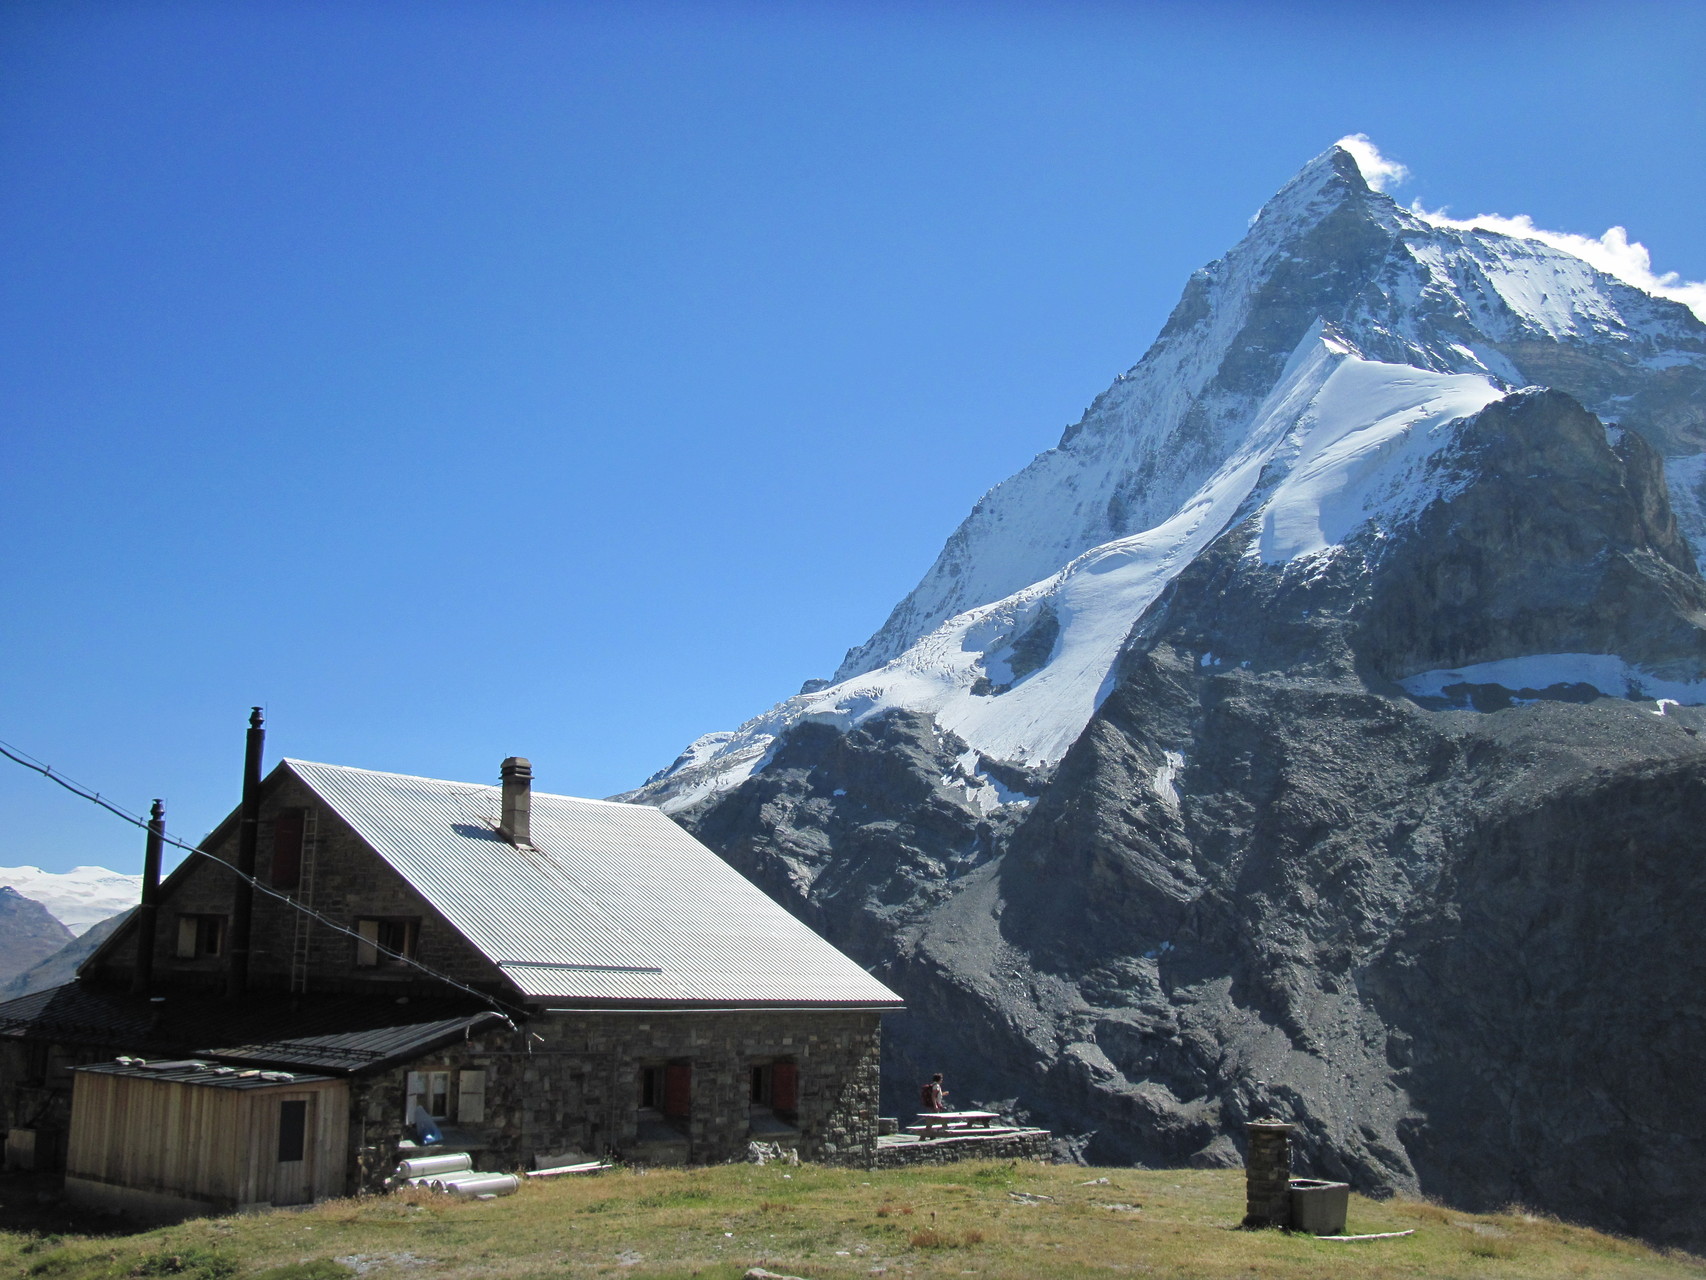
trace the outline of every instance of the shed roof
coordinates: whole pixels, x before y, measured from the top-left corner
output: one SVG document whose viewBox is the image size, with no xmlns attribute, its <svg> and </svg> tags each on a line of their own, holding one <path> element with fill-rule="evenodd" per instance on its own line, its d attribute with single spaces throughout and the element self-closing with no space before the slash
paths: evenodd
<svg viewBox="0 0 1706 1280">
<path fill-rule="evenodd" d="M 325 1083 L 335 1079 L 330 1076 L 227 1066 L 199 1060 L 149 1061 L 138 1059 L 122 1059 L 109 1062 L 76 1066 L 73 1070 L 92 1073 L 232 1090 L 287 1089 Z"/>
<path fill-rule="evenodd" d="M 49 1040 L 157 1057 L 191 1057 L 342 1074 L 374 1071 L 411 1060 L 428 1051 L 503 1024 L 501 1015 L 466 1001 L 411 1000 L 406 1004 L 371 996 L 321 996 L 296 1008 L 288 998 L 258 992 L 236 1004 L 214 997 L 178 994 L 159 1001 L 79 980 L 0 1004 L 0 1036 Z"/>
<path fill-rule="evenodd" d="M 900 998 L 762 892 L 655 807 L 532 793 L 529 847 L 513 845 L 498 832 L 502 789 L 288 759 L 282 762 L 346 821 L 371 847 L 531 1000 L 588 1008 L 681 1006 L 899 1008 Z"/>
</svg>

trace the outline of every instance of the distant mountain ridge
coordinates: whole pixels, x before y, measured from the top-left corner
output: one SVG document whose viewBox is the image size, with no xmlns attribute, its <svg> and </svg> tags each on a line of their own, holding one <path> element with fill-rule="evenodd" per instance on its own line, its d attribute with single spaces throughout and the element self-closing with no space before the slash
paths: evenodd
<svg viewBox="0 0 1706 1280">
<path fill-rule="evenodd" d="M 1608 274 L 1556 245 L 1407 211 L 1365 182 L 1353 151 L 1336 146 L 1303 168 L 1225 257 L 1194 274 L 1155 345 L 1048 451 L 983 497 L 912 593 L 826 684 L 696 743 L 628 798 L 657 803 L 905 996 L 912 1012 L 885 1039 L 887 1105 L 906 1106 L 911 1082 L 949 1068 L 963 1097 L 1014 1103 L 1098 1161 L 1233 1164 L 1247 1118 L 1277 1114 L 1296 1121 L 1299 1170 L 1486 1207 L 1519 1202 L 1671 1244 L 1706 1246 L 1706 1214 L 1687 1190 L 1706 1177 L 1690 1082 L 1706 1041 L 1696 1010 L 1706 963 L 1692 924 L 1706 907 L 1696 848 L 1706 813 L 1706 522 L 1706 324 L 1688 307 Z"/>
<path fill-rule="evenodd" d="M 13 999 L 61 985 L 74 979 L 78 968 L 118 927 L 129 914 L 127 909 L 92 926 L 31 966 L 16 973 L 0 984 L 0 1001 Z"/>
<path fill-rule="evenodd" d="M 20 894 L 42 904 L 74 934 L 80 934 L 95 924 L 135 905 L 140 895 L 141 876 L 119 873 L 103 867 L 79 866 L 65 873 L 47 872 L 37 866 L 0 867 L 0 886 L 10 886 Z"/>
<path fill-rule="evenodd" d="M 56 952 L 72 940 L 72 934 L 43 906 L 8 887 L 0 887 L 0 982 L 6 981 Z"/>
</svg>

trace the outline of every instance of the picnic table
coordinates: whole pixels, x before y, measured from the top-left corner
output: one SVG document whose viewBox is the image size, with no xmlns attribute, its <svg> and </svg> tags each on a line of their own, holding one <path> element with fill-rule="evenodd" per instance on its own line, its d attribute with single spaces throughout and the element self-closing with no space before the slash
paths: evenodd
<svg viewBox="0 0 1706 1280">
<path fill-rule="evenodd" d="M 1000 1114 L 987 1111 L 961 1111 L 920 1112 L 917 1123 L 908 1127 L 909 1131 L 917 1131 L 923 1138 L 950 1136 L 975 1132 L 983 1132 L 1002 1127 Z"/>
</svg>

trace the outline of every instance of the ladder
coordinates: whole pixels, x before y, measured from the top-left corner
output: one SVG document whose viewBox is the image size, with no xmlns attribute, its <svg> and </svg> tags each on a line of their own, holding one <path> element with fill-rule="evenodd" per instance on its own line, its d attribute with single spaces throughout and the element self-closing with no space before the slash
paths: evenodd
<svg viewBox="0 0 1706 1280">
<path fill-rule="evenodd" d="M 304 815 L 299 885 L 293 899 L 304 906 L 312 906 L 317 847 L 317 809 L 309 808 Z M 295 916 L 291 963 L 290 990 L 294 993 L 306 992 L 310 952 L 310 936 L 311 918 L 306 912 L 298 911 Z"/>
</svg>

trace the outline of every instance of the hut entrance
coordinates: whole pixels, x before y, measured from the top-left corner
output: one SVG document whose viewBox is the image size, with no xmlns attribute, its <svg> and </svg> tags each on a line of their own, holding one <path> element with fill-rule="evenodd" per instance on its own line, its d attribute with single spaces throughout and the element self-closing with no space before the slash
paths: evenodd
<svg viewBox="0 0 1706 1280">
<path fill-rule="evenodd" d="M 290 1205 L 308 1203 L 312 1198 L 312 1175 L 308 1135 L 314 1130 L 312 1114 L 315 1100 L 313 1093 L 293 1096 L 285 1095 L 277 1101 L 278 1128 L 277 1157 L 271 1201 L 274 1205 Z"/>
</svg>

